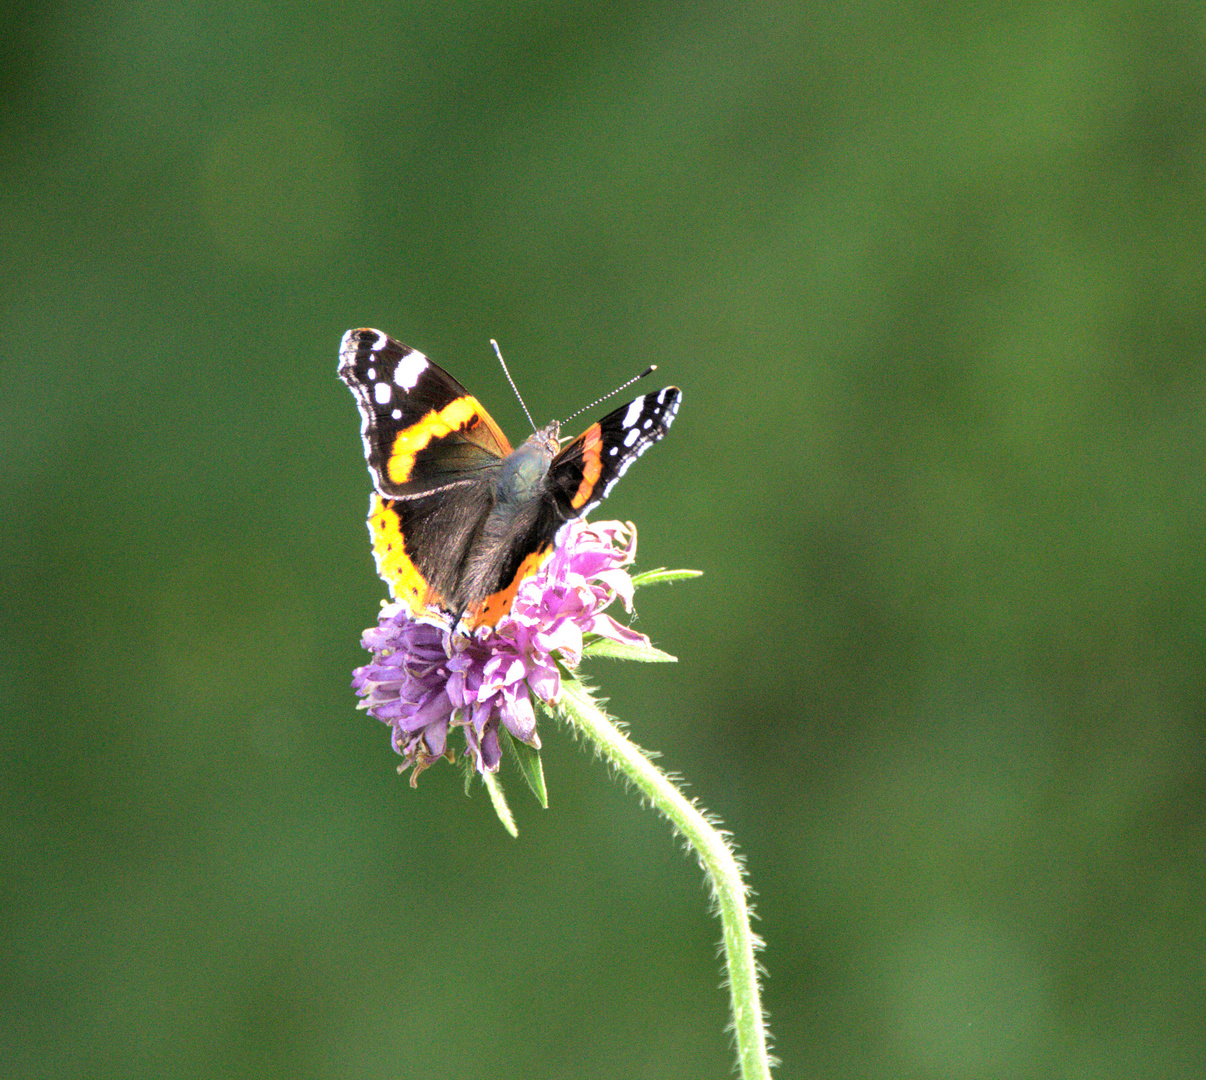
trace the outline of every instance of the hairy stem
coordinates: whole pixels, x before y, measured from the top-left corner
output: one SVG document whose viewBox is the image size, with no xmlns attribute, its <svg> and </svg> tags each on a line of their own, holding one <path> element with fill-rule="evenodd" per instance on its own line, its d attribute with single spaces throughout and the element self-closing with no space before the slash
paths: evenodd
<svg viewBox="0 0 1206 1080">
<path fill-rule="evenodd" d="M 622 733 L 579 682 L 565 680 L 560 705 L 565 719 L 590 739 L 601 755 L 630 779 L 695 851 L 709 880 L 722 922 L 724 951 L 732 1009 L 732 1025 L 735 1034 L 742 1080 L 769 1080 L 770 1070 L 766 1033 L 759 992 L 755 954 L 757 940 L 752 932 L 744 880 L 736 856 L 724 837 L 635 744 Z"/>
</svg>

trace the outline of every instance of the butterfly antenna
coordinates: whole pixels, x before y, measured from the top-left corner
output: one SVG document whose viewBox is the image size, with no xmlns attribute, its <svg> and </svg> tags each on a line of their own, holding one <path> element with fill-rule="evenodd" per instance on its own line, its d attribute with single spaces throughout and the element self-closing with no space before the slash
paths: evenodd
<svg viewBox="0 0 1206 1080">
<path fill-rule="evenodd" d="M 619 393 L 628 387 L 651 374 L 658 369 L 656 365 L 650 365 L 647 369 L 614 389 L 594 402 L 578 410 L 560 422 L 564 424 L 581 414 L 594 408 L 603 402 Z"/>
<path fill-rule="evenodd" d="M 534 432 L 538 431 L 535 425 L 524 401 L 517 388 L 515 383 L 510 374 L 497 342 L 494 338 L 489 340 L 497 356 L 509 382 L 525 413 Z"/>
</svg>

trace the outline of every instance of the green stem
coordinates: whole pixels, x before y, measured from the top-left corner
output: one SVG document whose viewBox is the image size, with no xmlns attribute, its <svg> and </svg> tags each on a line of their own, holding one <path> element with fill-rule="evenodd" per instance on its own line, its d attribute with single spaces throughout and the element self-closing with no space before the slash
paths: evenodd
<svg viewBox="0 0 1206 1080">
<path fill-rule="evenodd" d="M 723 836 L 634 743 L 624 736 L 578 681 L 564 679 L 560 704 L 566 720 L 588 737 L 602 755 L 630 779 L 694 849 L 708 877 L 722 921 L 724 952 L 742 1080 L 770 1080 L 770 1065 L 755 962 L 756 939 L 751 929 L 745 886 L 738 860 Z"/>
</svg>

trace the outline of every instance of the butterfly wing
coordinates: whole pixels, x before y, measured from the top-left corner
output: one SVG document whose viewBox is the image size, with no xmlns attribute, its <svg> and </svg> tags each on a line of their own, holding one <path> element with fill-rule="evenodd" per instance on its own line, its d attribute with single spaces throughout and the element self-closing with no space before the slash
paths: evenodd
<svg viewBox="0 0 1206 1080">
<path fill-rule="evenodd" d="M 666 434 L 677 413 L 681 397 L 680 389 L 667 387 L 657 392 L 643 395 L 604 417 L 563 448 L 554 459 L 549 470 L 549 490 L 564 521 L 583 517 L 601 503 L 635 460 Z"/>
<path fill-rule="evenodd" d="M 476 484 L 456 488 L 457 498 L 449 499 L 447 489 L 415 498 L 389 499 L 375 492 L 371 497 L 368 524 L 378 575 L 386 582 L 394 599 L 407 603 L 415 619 L 445 625 L 464 608 L 465 569 L 494 500 L 489 484 Z"/>
<path fill-rule="evenodd" d="M 479 483 L 512 451 L 508 440 L 480 403 L 453 377 L 421 353 L 374 329 L 348 330 L 341 343 L 338 374 L 355 396 L 362 419 L 361 429 L 367 464 L 376 491 L 394 498 L 412 498 L 451 486 Z"/>
<path fill-rule="evenodd" d="M 460 590 L 464 564 L 493 502 L 493 485 L 504 457 L 512 452 L 508 440 L 484 408 L 455 378 L 417 351 L 372 328 L 348 330 L 341 342 L 338 373 L 357 399 L 366 460 L 375 490 L 370 502 L 368 525 L 378 572 L 395 598 L 408 604 L 415 617 L 441 621 L 432 609 L 444 609 Z"/>
</svg>

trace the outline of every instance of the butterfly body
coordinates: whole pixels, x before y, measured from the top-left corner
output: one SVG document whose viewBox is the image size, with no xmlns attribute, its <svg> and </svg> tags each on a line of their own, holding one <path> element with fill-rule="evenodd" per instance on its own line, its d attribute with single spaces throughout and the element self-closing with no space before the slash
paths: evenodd
<svg viewBox="0 0 1206 1080">
<path fill-rule="evenodd" d="M 562 447 L 558 423 L 551 423 L 513 450 L 500 428 L 476 399 L 448 373 L 421 354 L 375 329 L 348 330 L 341 343 L 338 373 L 357 399 L 366 459 L 374 487 L 368 521 L 378 571 L 396 599 L 408 605 L 414 618 L 464 630 L 493 625 L 509 610 L 520 582 L 535 570 L 552 549 L 559 528 L 597 506 L 636 457 L 665 435 L 677 411 L 681 394 L 674 386 L 636 398 Z"/>
</svg>

